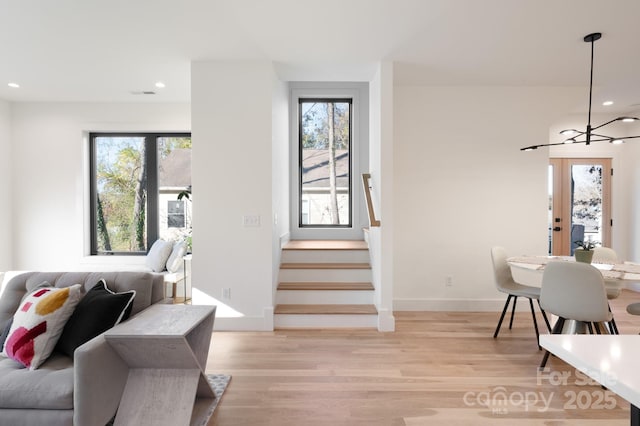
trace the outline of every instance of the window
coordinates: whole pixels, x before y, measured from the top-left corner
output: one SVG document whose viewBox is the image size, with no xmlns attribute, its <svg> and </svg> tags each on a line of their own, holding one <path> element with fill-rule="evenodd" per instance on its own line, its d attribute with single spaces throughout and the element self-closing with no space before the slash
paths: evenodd
<svg viewBox="0 0 640 426">
<path fill-rule="evenodd" d="M 300 213 L 299 222 L 300 227 L 311 226 L 315 227 L 324 226 L 338 227 L 343 226 L 350 227 L 352 222 L 351 207 L 351 159 L 350 155 L 351 143 L 351 111 L 352 99 L 319 99 L 299 98 L 299 154 L 300 179 L 299 190 Z"/>
<path fill-rule="evenodd" d="M 152 243 L 159 238 L 167 240 L 190 240 L 191 226 L 191 196 L 178 199 L 178 195 L 191 190 L 191 134 L 146 134 L 92 133 L 90 137 L 91 187 L 91 254 L 145 254 Z"/>
<path fill-rule="evenodd" d="M 290 82 L 290 178 L 289 182 L 290 210 L 290 239 L 363 239 L 363 229 L 369 225 L 363 187 L 360 183 L 360 175 L 369 170 L 369 85 L 365 82 Z"/>
<path fill-rule="evenodd" d="M 180 200 L 178 201 L 169 200 L 167 203 L 167 228 L 184 228 L 186 223 L 185 220 L 185 210 L 184 201 Z"/>
</svg>

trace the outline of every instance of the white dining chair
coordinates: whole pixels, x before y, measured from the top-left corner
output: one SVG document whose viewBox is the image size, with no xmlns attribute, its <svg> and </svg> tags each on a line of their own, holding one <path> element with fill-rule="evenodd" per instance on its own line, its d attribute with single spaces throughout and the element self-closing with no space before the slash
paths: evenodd
<svg viewBox="0 0 640 426">
<path fill-rule="evenodd" d="M 609 334 L 617 334 L 617 330 L 611 323 L 613 316 L 609 308 L 604 282 L 601 272 L 590 264 L 575 262 L 556 261 L 548 264 L 545 268 L 542 281 L 540 297 L 540 305 L 546 312 L 559 316 L 553 328 L 552 334 L 561 334 L 567 320 L 572 320 L 582 322 L 586 324 L 591 335 L 595 329 L 597 334 L 601 334 L 600 324 L 607 324 Z M 550 354 L 547 350 L 539 368 L 544 368 Z"/>
<path fill-rule="evenodd" d="M 628 313 L 634 315 L 639 315 L 640 317 L 640 302 L 635 302 L 637 303 L 632 303 L 627 306 L 626 309 Z"/>
<path fill-rule="evenodd" d="M 496 246 L 491 249 L 491 254 L 494 276 L 494 280 L 496 287 L 499 291 L 507 294 L 507 298 L 505 303 L 493 337 L 497 338 L 507 310 L 512 299 L 513 303 L 509 325 L 510 330 L 512 327 L 515 310 L 518 297 L 526 297 L 529 301 L 538 347 L 540 350 L 539 339 L 539 334 L 536 316 L 533 304 L 534 298 L 540 306 L 539 300 L 540 294 L 540 287 L 524 285 L 514 281 L 510 267 L 507 262 L 507 254 L 503 247 Z M 550 331 L 551 327 L 547 317 L 543 309 L 541 308 L 542 314 L 548 329 Z"/>
<path fill-rule="evenodd" d="M 627 305 L 626 310 L 629 314 L 640 316 L 640 302 L 637 302 Z"/>
<path fill-rule="evenodd" d="M 602 263 L 613 264 L 620 263 L 619 259 L 616 252 L 612 249 L 608 247 L 595 247 L 593 250 L 594 252 L 592 260 L 592 263 Z"/>
<path fill-rule="evenodd" d="M 600 246 L 602 247 L 595 247 L 593 250 L 594 252 L 592 260 L 592 263 L 615 264 L 620 263 L 617 253 L 612 248 L 606 247 Z M 607 297 L 609 300 L 618 298 L 621 293 L 621 288 L 614 285 L 606 286 Z M 614 319 L 612 321 L 612 325 L 617 331 L 617 326 Z"/>
</svg>

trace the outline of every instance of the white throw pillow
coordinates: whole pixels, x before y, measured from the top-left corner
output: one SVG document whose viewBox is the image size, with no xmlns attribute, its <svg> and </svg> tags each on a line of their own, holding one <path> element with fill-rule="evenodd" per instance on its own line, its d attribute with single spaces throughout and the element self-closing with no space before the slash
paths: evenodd
<svg viewBox="0 0 640 426">
<path fill-rule="evenodd" d="M 159 239 L 155 241 L 148 253 L 146 259 L 146 266 L 154 272 L 161 272 L 165 270 L 165 266 L 168 259 L 172 251 L 172 243 Z"/>
<path fill-rule="evenodd" d="M 186 253 L 187 247 L 184 241 L 181 241 L 174 244 L 170 255 L 166 263 L 166 269 L 170 272 L 174 273 L 178 271 L 182 267 L 183 263 L 183 257 Z"/>
<path fill-rule="evenodd" d="M 49 356 L 53 350 L 60 336 L 67 321 L 72 314 L 83 295 L 81 285 L 77 284 L 64 288 L 50 287 L 48 283 L 44 283 L 24 298 L 15 314 L 4 346 L 3 355 L 13 359 L 31 370 L 37 369 Z"/>
</svg>

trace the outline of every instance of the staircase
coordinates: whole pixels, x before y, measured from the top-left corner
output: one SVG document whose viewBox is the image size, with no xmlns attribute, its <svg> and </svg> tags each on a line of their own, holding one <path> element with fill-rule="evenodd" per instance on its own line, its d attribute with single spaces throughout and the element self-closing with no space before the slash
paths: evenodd
<svg viewBox="0 0 640 426">
<path fill-rule="evenodd" d="M 279 283 L 277 291 L 274 324 L 276 328 L 296 328 L 377 327 L 377 311 L 374 304 L 374 288 L 371 282 L 371 270 L 368 247 L 366 241 L 336 240 L 295 240 L 289 242 L 283 247 Z"/>
</svg>

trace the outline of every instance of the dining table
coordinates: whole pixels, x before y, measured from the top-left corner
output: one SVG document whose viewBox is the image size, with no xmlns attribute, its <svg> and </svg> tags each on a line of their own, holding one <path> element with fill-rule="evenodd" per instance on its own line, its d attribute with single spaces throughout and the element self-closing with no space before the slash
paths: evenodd
<svg viewBox="0 0 640 426">
<path fill-rule="evenodd" d="M 636 292 L 640 292 L 640 264 L 632 262 L 612 263 L 590 263 L 602 273 L 605 289 L 607 293 L 607 297 L 611 299 L 618 297 L 622 289 L 628 289 Z M 576 262 L 575 258 L 571 256 L 522 255 L 510 257 L 506 260 L 512 271 L 515 281 L 521 283 L 540 286 L 544 270 L 547 265 L 552 262 Z M 565 323 L 561 334 L 583 334 L 587 332 L 587 325 L 579 321 L 570 320 Z"/>
<path fill-rule="evenodd" d="M 601 271 L 607 290 L 624 288 L 638 292 L 640 292 L 640 263 L 630 262 L 612 263 L 598 263 L 594 262 L 590 264 Z M 575 258 L 571 256 L 524 255 L 509 257 L 507 261 L 513 273 L 523 272 L 534 272 L 537 279 L 538 286 L 539 285 L 542 274 L 546 265 L 551 262 L 563 261 L 570 262 L 575 262 Z M 526 284 L 532 284 L 530 281 Z"/>
</svg>

